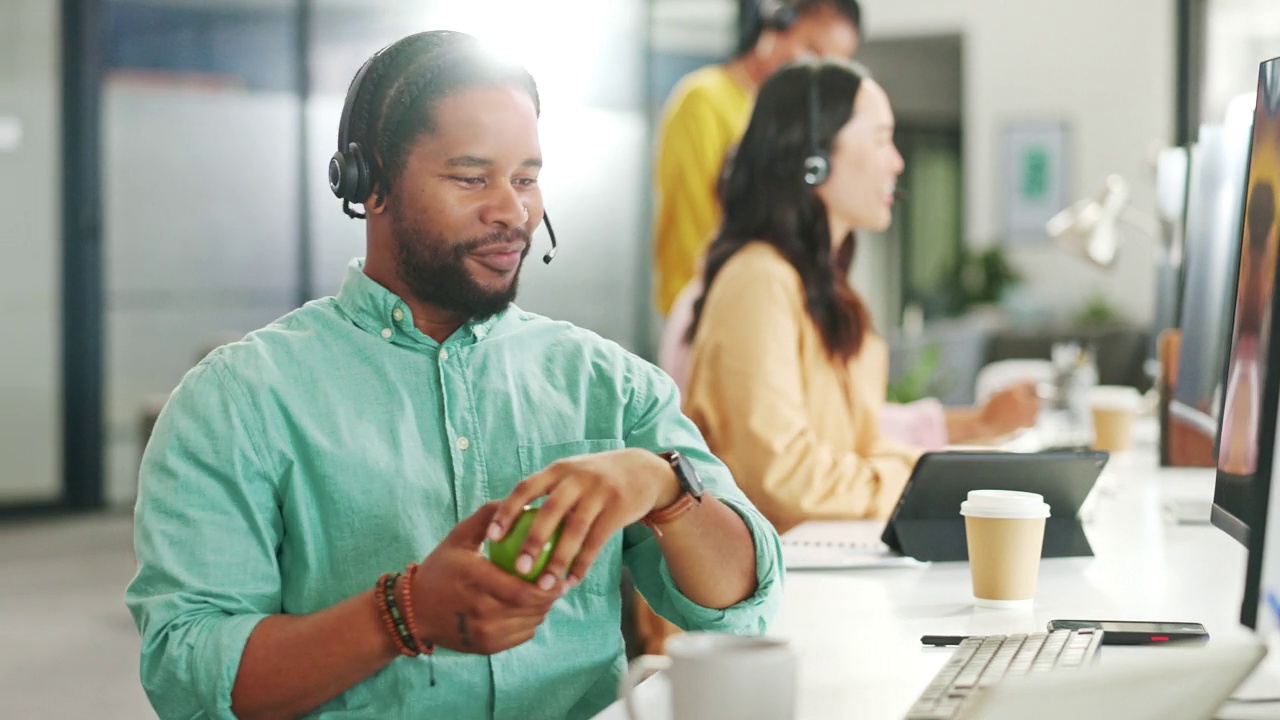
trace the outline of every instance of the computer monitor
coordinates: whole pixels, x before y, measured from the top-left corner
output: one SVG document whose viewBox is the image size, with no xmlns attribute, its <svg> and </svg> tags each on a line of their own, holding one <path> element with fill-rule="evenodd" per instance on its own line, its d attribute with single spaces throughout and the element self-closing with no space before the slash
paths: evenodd
<svg viewBox="0 0 1280 720">
<path fill-rule="evenodd" d="M 1186 208 L 1190 169 L 1189 148 L 1184 146 L 1163 148 L 1156 156 L 1155 165 L 1156 216 L 1159 245 L 1154 264 L 1155 276 L 1155 302 L 1148 353 L 1148 362 L 1158 362 L 1161 358 L 1161 336 L 1168 330 L 1177 328 L 1181 298 L 1184 257 Z"/>
<path fill-rule="evenodd" d="M 1280 338 L 1280 311 L 1276 281 L 1280 252 L 1280 222 L 1277 218 L 1277 206 L 1280 202 L 1280 58 L 1261 64 L 1254 118 L 1235 305 L 1221 420 L 1212 522 L 1250 548 L 1240 621 L 1253 628 L 1258 626 L 1259 601 L 1269 591 L 1262 586 L 1278 579 L 1269 566 L 1280 563 L 1274 552 L 1267 558 L 1268 574 L 1263 576 L 1270 512 L 1273 462 L 1277 428 L 1277 396 L 1280 389 L 1280 374 L 1267 364 L 1280 355 L 1274 341 Z M 1280 543 L 1280 533 L 1270 536 Z"/>
<path fill-rule="evenodd" d="M 1246 573 L 1246 582 L 1241 611 L 1241 622 L 1263 634 L 1280 629 L 1280 477 L 1274 476 L 1280 465 L 1273 464 L 1271 476 L 1265 484 L 1258 487 L 1259 494 L 1258 530 L 1250 533 L 1249 556 Z M 1280 437 L 1272 436 L 1273 447 L 1280 442 Z"/>
<path fill-rule="evenodd" d="M 1218 414 L 1221 406 L 1240 249 L 1241 227 L 1254 107 L 1252 96 L 1234 104 L 1223 125 L 1203 125 L 1190 155 L 1184 239 L 1185 254 L 1179 327 L 1181 339 L 1174 390 L 1169 406 L 1168 430 L 1173 444 L 1168 458 L 1171 465 L 1214 466 L 1213 448 L 1218 432 Z"/>
</svg>

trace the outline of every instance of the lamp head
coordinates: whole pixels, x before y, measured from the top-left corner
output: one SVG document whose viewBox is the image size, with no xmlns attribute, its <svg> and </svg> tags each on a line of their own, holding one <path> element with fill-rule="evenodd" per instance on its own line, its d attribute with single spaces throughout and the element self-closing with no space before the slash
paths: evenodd
<svg viewBox="0 0 1280 720">
<path fill-rule="evenodd" d="M 1119 175 L 1109 175 L 1097 197 L 1080 201 L 1051 218 L 1046 224 L 1046 232 L 1056 243 L 1100 267 L 1106 269 L 1112 266 L 1117 256 L 1120 239 L 1118 228 L 1119 219 L 1129 200 L 1129 186 Z"/>
</svg>

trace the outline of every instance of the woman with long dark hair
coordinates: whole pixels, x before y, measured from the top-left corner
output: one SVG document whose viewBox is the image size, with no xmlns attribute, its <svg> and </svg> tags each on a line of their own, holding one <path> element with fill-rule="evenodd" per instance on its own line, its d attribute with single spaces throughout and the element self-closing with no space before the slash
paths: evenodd
<svg viewBox="0 0 1280 720">
<path fill-rule="evenodd" d="M 777 72 L 762 86 L 750 123 L 721 184 L 724 222 L 704 261 L 703 294 L 696 302 L 687 337 L 693 348 L 683 410 L 700 426 L 712 450 L 729 465 L 742 489 L 782 532 L 809 518 L 885 517 L 891 511 L 920 451 L 885 440 L 879 425 L 888 379 L 888 347 L 873 330 L 865 305 L 848 282 L 858 230 L 884 231 L 891 222 L 896 183 L 904 163 L 893 142 L 894 118 L 887 95 L 860 67 L 845 61 L 829 60 L 791 65 Z M 999 395 L 987 408 L 946 419 L 950 438 L 999 435 L 1035 421 L 1035 396 L 1022 388 Z"/>
</svg>

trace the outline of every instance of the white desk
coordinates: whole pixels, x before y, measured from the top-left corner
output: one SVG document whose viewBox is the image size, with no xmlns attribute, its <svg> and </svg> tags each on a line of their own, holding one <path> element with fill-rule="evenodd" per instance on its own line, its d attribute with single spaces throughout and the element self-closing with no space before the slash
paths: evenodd
<svg viewBox="0 0 1280 720">
<path fill-rule="evenodd" d="M 1043 560 L 1034 609 L 1018 611 L 977 608 L 971 602 L 968 563 L 935 563 L 927 567 L 832 571 L 799 571 L 788 573 L 782 611 L 770 634 L 790 639 L 800 659 L 797 720 L 840 718 L 900 719 L 953 651 L 949 648 L 923 648 L 918 639 L 925 634 L 979 635 L 1038 631 L 1051 619 L 1090 618 L 1202 622 L 1214 639 L 1240 638 L 1248 631 L 1237 623 L 1247 554 L 1244 548 L 1212 525 L 1177 525 L 1163 507 L 1167 499 L 1196 497 L 1210 503 L 1213 483 L 1212 470 L 1161 470 L 1145 455 L 1115 455 L 1082 512 L 1096 557 Z M 654 678 L 640 687 L 647 718 L 667 719 L 665 679 Z M 1160 652 L 1158 648 L 1106 648 L 1101 651 L 1100 661 L 1131 653 Z M 599 720 L 625 720 L 626 712 L 616 704 L 597 716 Z M 1276 706 L 1262 706 L 1249 712 L 1276 712 Z"/>
</svg>

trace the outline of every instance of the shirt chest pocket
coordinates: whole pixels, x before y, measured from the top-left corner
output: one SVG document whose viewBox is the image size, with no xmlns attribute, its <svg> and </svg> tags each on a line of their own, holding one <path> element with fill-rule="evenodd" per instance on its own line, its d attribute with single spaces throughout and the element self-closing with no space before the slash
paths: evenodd
<svg viewBox="0 0 1280 720">
<path fill-rule="evenodd" d="M 600 439 L 575 441 L 545 445 L 523 445 L 518 448 L 521 476 L 526 477 L 539 471 L 558 460 L 576 456 L 623 449 L 626 444 L 620 439 Z M 622 556 L 622 532 L 618 531 L 606 542 L 579 587 L 586 592 L 599 595 L 617 594 L 621 578 Z"/>
</svg>

